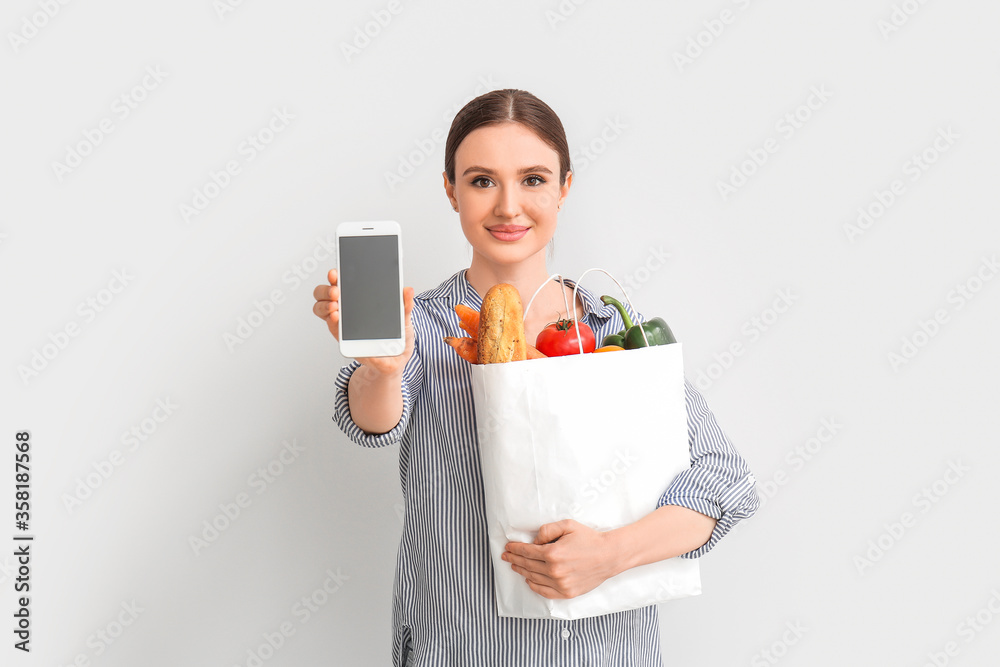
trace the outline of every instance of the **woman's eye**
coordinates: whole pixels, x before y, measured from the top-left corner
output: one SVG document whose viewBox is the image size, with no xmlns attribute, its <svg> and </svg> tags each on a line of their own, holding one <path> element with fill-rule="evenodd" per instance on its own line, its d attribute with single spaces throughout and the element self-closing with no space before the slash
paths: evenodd
<svg viewBox="0 0 1000 667">
<path fill-rule="evenodd" d="M 531 187 L 536 187 L 545 183 L 546 180 L 536 175 L 530 175 L 525 180 Z M 470 183 L 477 187 L 488 187 L 491 182 L 488 178 L 481 176 L 473 179 Z"/>
</svg>

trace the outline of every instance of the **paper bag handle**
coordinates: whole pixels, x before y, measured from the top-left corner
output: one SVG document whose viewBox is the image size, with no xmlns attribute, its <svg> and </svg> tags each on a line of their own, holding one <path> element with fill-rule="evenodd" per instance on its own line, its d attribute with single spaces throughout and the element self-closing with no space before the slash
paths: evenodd
<svg viewBox="0 0 1000 667">
<path fill-rule="evenodd" d="M 600 271 L 604 273 L 614 281 L 621 291 L 633 312 L 638 320 L 638 313 L 635 309 L 627 293 L 621 283 L 608 272 L 601 268 L 596 267 L 585 270 L 574 286 L 573 295 L 573 301 L 574 307 L 572 310 L 574 323 L 578 322 L 575 306 L 577 297 L 577 291 L 580 281 L 586 274 L 592 271 Z M 570 312 L 569 304 L 566 297 L 565 289 L 565 285 L 561 274 L 556 273 L 549 276 L 538 288 L 529 301 L 523 312 L 525 317 L 536 296 L 548 283 L 552 279 L 558 277 L 560 283 L 563 288 L 562 292 L 567 313 Z M 644 341 L 648 348 L 649 342 L 645 329 L 640 328 Z M 577 336 L 580 354 L 583 354 L 582 340 Z"/>
</svg>

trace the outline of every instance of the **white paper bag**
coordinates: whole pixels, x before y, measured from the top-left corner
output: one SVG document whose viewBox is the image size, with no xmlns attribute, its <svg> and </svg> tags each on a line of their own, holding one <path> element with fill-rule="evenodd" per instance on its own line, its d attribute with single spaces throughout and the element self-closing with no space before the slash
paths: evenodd
<svg viewBox="0 0 1000 667">
<path fill-rule="evenodd" d="M 498 616 L 575 619 L 636 608 L 701 592 L 698 561 L 679 557 L 626 570 L 587 593 L 570 599 L 550 600 L 532 591 L 522 577 L 500 558 L 508 541 L 533 542 L 541 525 L 569 518 L 601 531 L 627 525 L 649 514 L 674 477 L 690 465 L 681 345 L 676 343 L 617 352 L 576 355 L 472 366 L 472 378 Z"/>
</svg>

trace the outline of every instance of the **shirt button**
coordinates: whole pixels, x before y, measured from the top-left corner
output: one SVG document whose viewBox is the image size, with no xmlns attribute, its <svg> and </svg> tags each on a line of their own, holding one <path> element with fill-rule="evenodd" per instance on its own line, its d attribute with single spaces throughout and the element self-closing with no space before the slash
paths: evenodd
<svg viewBox="0 0 1000 667">
<path fill-rule="evenodd" d="M 571 635 L 571 631 L 567 628 L 563 628 L 561 632 L 561 636 L 564 640 L 568 640 Z"/>
</svg>

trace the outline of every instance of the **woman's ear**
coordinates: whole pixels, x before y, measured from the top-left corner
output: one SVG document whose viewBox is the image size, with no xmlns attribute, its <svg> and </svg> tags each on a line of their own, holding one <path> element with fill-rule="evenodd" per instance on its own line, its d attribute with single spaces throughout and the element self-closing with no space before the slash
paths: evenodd
<svg viewBox="0 0 1000 667">
<path fill-rule="evenodd" d="M 561 208 L 568 193 L 570 189 L 572 181 L 573 175 L 572 171 L 568 171 L 566 177 L 564 184 L 560 187 L 560 198 L 558 203 L 557 210 Z"/>
<path fill-rule="evenodd" d="M 454 195 L 454 185 L 449 181 L 447 175 L 446 171 L 442 173 L 445 191 L 448 198 L 454 210 L 458 212 L 457 200 Z"/>
</svg>

